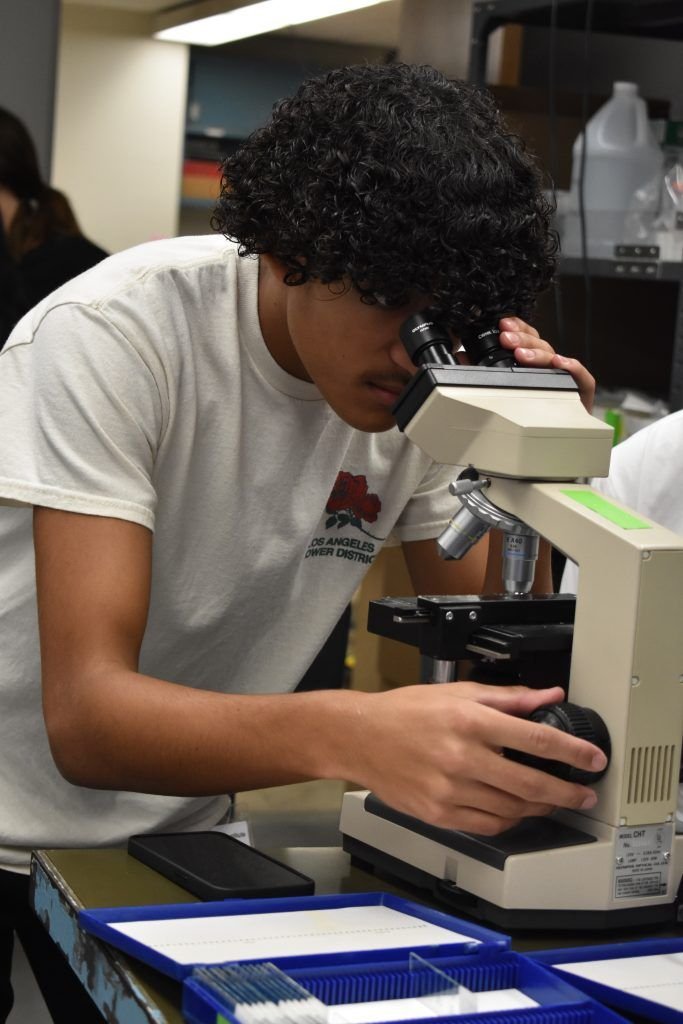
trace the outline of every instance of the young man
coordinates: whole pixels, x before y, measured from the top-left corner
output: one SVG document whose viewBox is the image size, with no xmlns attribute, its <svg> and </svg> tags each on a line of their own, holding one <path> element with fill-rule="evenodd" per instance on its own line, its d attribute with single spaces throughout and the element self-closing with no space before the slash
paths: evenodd
<svg viewBox="0 0 683 1024">
<path fill-rule="evenodd" d="M 395 428 L 390 407 L 414 371 L 397 335 L 404 318 L 430 304 L 454 330 L 485 313 L 501 321 L 502 341 L 526 365 L 568 367 L 589 400 L 593 382 L 583 367 L 557 356 L 522 319 L 552 275 L 554 247 L 537 171 L 485 96 L 426 67 L 348 67 L 306 84 L 225 164 L 223 190 L 215 216 L 216 236 L 152 243 L 115 256 L 43 301 L 18 325 L 0 357 L 0 494 L 10 506 L 1 517 L 2 604 L 0 758 L 0 865 L 6 886 L 20 885 L 33 847 L 120 844 L 133 832 L 211 827 L 225 812 L 228 792 L 318 778 L 342 778 L 372 789 L 386 802 L 438 825 L 492 834 L 556 806 L 580 807 L 594 804 L 594 793 L 500 757 L 504 746 L 533 751 L 585 767 L 605 762 L 595 747 L 519 717 L 562 694 L 459 684 L 410 687 L 379 695 L 336 690 L 291 694 L 385 540 L 400 541 L 418 592 L 479 592 L 487 550 L 482 545 L 460 564 L 441 563 L 432 542 L 453 509 L 447 486 L 454 468 L 435 466 Z"/>
</svg>

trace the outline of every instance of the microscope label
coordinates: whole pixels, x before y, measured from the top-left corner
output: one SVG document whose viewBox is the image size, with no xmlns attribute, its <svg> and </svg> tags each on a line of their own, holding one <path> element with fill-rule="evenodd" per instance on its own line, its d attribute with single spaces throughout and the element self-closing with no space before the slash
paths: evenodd
<svg viewBox="0 0 683 1024">
<path fill-rule="evenodd" d="M 673 838 L 673 825 L 668 823 L 632 828 L 623 828 L 618 831 L 615 849 L 615 884 L 614 895 L 615 899 L 630 899 L 648 896 L 660 896 L 666 894 L 669 880 L 669 864 Z"/>
<path fill-rule="evenodd" d="M 642 529 L 652 529 L 651 524 L 616 506 L 607 500 L 598 493 L 590 490 L 565 489 L 561 493 L 625 530 Z"/>
</svg>

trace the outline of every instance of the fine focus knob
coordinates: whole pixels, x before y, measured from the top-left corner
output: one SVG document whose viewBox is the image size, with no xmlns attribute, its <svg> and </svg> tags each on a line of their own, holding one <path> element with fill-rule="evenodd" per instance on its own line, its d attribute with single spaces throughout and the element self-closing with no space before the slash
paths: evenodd
<svg viewBox="0 0 683 1024">
<path fill-rule="evenodd" d="M 567 781 L 583 784 L 591 784 L 597 782 L 605 773 L 608 767 L 611 750 L 610 737 L 605 723 L 595 711 L 567 702 L 539 708 L 528 717 L 530 721 L 548 725 L 592 743 L 604 752 L 607 758 L 607 765 L 600 771 L 592 771 L 574 767 L 563 762 L 550 760 L 515 750 L 505 750 L 505 756 L 518 762 L 541 770 Z"/>
</svg>

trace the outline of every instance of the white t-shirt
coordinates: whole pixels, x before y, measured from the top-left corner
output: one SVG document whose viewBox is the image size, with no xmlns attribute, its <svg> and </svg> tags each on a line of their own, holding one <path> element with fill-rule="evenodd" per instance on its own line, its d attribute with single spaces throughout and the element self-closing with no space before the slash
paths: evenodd
<svg viewBox="0 0 683 1024">
<path fill-rule="evenodd" d="M 592 479 L 590 484 L 597 490 L 676 533 L 683 535 L 683 490 L 680 483 L 683 473 L 683 411 L 678 411 L 643 428 L 615 447 L 612 453 L 609 477 Z M 560 590 L 565 593 L 577 593 L 578 571 L 576 563 L 568 560 L 563 574 Z"/>
<path fill-rule="evenodd" d="M 233 693 L 291 692 L 306 671 L 386 538 L 407 542 L 437 536 L 454 507 L 446 486 L 458 470 L 436 466 L 396 429 L 376 435 L 355 431 L 336 416 L 313 384 L 291 377 L 272 359 L 261 334 L 257 312 L 258 260 L 238 257 L 236 246 L 217 235 L 150 243 L 112 257 L 47 297 L 17 325 L 0 356 L 0 498 L 23 507 L 0 507 L 0 867 L 26 870 L 31 847 L 115 845 L 134 832 L 209 826 L 223 815 L 226 798 L 176 798 L 93 790 L 71 785 L 62 778 L 52 762 L 42 717 L 30 508 L 33 504 L 133 521 L 154 531 L 151 603 L 140 659 L 141 672 L 194 687 Z"/>
</svg>

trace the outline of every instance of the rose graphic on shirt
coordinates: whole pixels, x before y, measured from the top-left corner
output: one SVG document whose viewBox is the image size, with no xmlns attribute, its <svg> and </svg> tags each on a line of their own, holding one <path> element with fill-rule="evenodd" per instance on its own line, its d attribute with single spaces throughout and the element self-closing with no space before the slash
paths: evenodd
<svg viewBox="0 0 683 1024">
<path fill-rule="evenodd" d="M 335 526 L 340 529 L 349 524 L 369 536 L 373 536 L 364 528 L 363 523 L 372 523 L 376 521 L 382 506 L 378 495 L 369 492 L 366 477 L 362 475 L 354 475 L 345 471 L 339 471 L 332 492 L 326 506 L 326 512 L 330 515 L 325 524 L 327 530 Z"/>
</svg>

